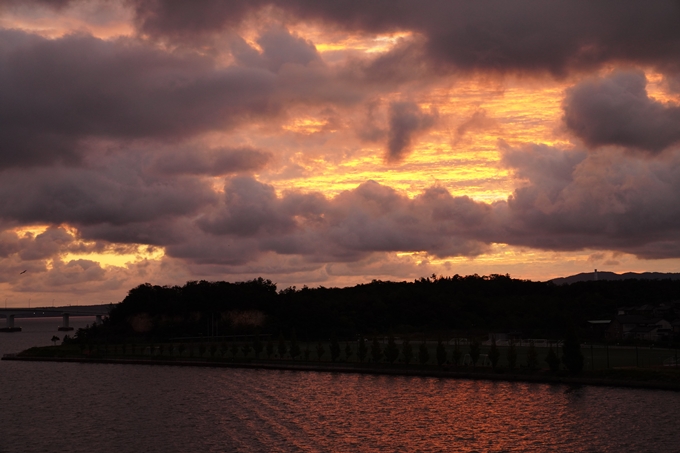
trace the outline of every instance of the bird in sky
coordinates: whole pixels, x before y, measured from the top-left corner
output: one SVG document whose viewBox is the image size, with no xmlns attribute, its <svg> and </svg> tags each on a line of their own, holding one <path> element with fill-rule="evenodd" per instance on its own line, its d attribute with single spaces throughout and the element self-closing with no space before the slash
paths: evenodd
<svg viewBox="0 0 680 453">
<path fill-rule="evenodd" d="M 20 272 L 20 275 L 26 273 L 27 271 L 28 270 L 23 270 L 25 271 Z"/>
</svg>

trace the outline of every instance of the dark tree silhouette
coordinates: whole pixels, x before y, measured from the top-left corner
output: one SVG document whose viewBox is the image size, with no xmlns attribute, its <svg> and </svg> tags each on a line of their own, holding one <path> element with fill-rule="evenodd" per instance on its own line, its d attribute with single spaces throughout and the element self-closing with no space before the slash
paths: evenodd
<svg viewBox="0 0 680 453">
<path fill-rule="evenodd" d="M 325 354 L 325 349 L 322 343 L 320 342 L 318 342 L 316 350 L 317 356 L 317 360 L 320 361 L 321 361 L 322 356 Z"/>
<path fill-rule="evenodd" d="M 348 362 L 352 354 L 352 350 L 351 346 L 349 342 L 346 343 L 345 352 L 345 361 Z"/>
<path fill-rule="evenodd" d="M 256 359 L 259 359 L 264 348 L 264 346 L 261 340 L 259 330 L 257 330 L 254 337 L 253 342 L 253 347 Z"/>
<path fill-rule="evenodd" d="M 388 337 L 388 343 L 385 349 L 385 356 L 388 363 L 393 364 L 397 359 L 399 355 L 399 349 L 396 343 L 394 335 L 390 334 Z"/>
<path fill-rule="evenodd" d="M 331 361 L 334 362 L 339 358 L 341 350 L 337 337 L 335 333 L 332 333 L 331 336 L 330 351 L 331 357 Z"/>
<path fill-rule="evenodd" d="M 283 359 L 288 349 L 285 338 L 282 331 L 280 334 L 278 340 L 278 344 L 277 351 L 279 355 L 280 358 Z"/>
<path fill-rule="evenodd" d="M 364 338 L 362 334 L 359 339 L 359 342 L 357 351 L 357 355 L 361 364 L 362 363 L 366 358 L 368 352 L 366 343 Z"/>
<path fill-rule="evenodd" d="M 413 350 L 409 340 L 409 338 L 405 337 L 402 342 L 402 354 L 404 358 L 404 362 L 408 365 L 413 359 Z"/>
<path fill-rule="evenodd" d="M 517 357 L 518 357 L 516 346 L 514 340 L 510 339 L 508 348 L 507 353 L 508 367 L 511 371 L 515 369 L 517 361 Z"/>
<path fill-rule="evenodd" d="M 489 359 L 491 363 L 493 369 L 495 369 L 497 365 L 500 358 L 500 352 L 497 345 L 496 341 L 495 336 L 491 336 L 491 345 L 488 354 Z"/>
<path fill-rule="evenodd" d="M 56 346 L 56 342 L 61 340 L 60 339 L 58 336 L 54 335 L 51 339 L 51 342 L 52 340 L 54 346 Z"/>
<path fill-rule="evenodd" d="M 295 329 L 291 329 L 290 350 L 290 354 L 291 358 L 296 359 L 301 353 L 301 349 L 298 342 Z"/>
<path fill-rule="evenodd" d="M 538 353 L 536 349 L 535 345 L 533 341 L 531 341 L 527 352 L 527 368 L 532 371 L 538 369 Z"/>
<path fill-rule="evenodd" d="M 460 363 L 462 355 L 462 351 L 461 351 L 458 338 L 456 338 L 454 344 L 454 348 L 452 354 L 452 359 L 454 366 L 458 366 Z"/>
<path fill-rule="evenodd" d="M 429 361 L 429 351 L 425 340 L 423 340 L 419 347 L 419 351 L 418 358 L 420 364 L 422 365 L 426 365 Z"/>
<path fill-rule="evenodd" d="M 244 358 L 247 358 L 251 351 L 251 347 L 250 343 L 246 342 L 241 346 L 241 350 Z"/>
<path fill-rule="evenodd" d="M 372 362 L 377 363 L 381 360 L 383 353 L 382 349 L 377 337 L 373 337 L 372 346 L 371 345 L 371 350 Z"/>
<path fill-rule="evenodd" d="M 568 333 L 565 339 L 563 346 L 563 352 L 562 361 L 570 373 L 577 374 L 582 371 L 584 363 L 584 357 L 581 351 L 579 342 L 574 331 L 573 330 Z"/>
<path fill-rule="evenodd" d="M 274 351 L 274 347 L 273 340 L 270 338 L 267 343 L 266 346 L 266 354 L 268 359 L 273 355 Z"/>
<path fill-rule="evenodd" d="M 555 352 L 553 347 L 552 344 L 551 344 L 545 360 L 549 367 L 552 372 L 559 372 L 560 360 Z"/>
<path fill-rule="evenodd" d="M 443 342 L 443 341 L 440 337 L 438 340 L 436 352 L 437 363 L 439 367 L 441 367 L 446 363 L 447 355 L 446 347 Z"/>
<path fill-rule="evenodd" d="M 455 275 L 450 277 L 424 278 L 409 282 L 391 282 L 377 281 L 346 288 L 290 288 L 279 292 L 271 281 L 260 279 L 236 283 L 200 281 L 188 282 L 183 286 L 163 286 L 144 284 L 130 290 L 124 300 L 112 308 L 108 321 L 101 326 L 83 329 L 82 336 L 108 335 L 120 343 L 137 338 L 139 342 L 152 336 L 164 340 L 180 336 L 197 336 L 205 330 L 205 319 L 212 314 L 239 311 L 262 314 L 265 321 L 261 328 L 269 334 L 294 328 L 315 341 L 335 331 L 339 337 L 349 337 L 360 332 L 387 333 L 391 326 L 404 326 L 403 331 L 419 331 L 426 335 L 447 330 L 459 330 L 474 325 L 476 331 L 502 328 L 509 331 L 520 331 L 532 337 L 566 336 L 568 320 L 578 327 L 587 320 L 613 313 L 617 306 L 637 304 L 642 298 L 652 305 L 676 300 L 680 290 L 680 281 L 634 279 L 618 281 L 592 281 L 558 285 L 548 282 L 535 282 L 513 279 L 506 275 L 472 276 Z M 143 333 L 134 332 L 130 319 L 142 314 L 150 319 L 151 331 Z M 237 333 L 250 334 L 252 329 L 239 325 Z"/>
<path fill-rule="evenodd" d="M 232 357 L 232 359 L 235 359 L 237 356 L 239 349 L 238 343 L 234 340 L 232 340 L 231 343 L 230 350 Z"/>
<path fill-rule="evenodd" d="M 469 351 L 469 352 L 473 367 L 476 367 L 476 364 L 480 356 L 480 343 L 479 338 L 475 337 L 470 340 Z"/>
</svg>

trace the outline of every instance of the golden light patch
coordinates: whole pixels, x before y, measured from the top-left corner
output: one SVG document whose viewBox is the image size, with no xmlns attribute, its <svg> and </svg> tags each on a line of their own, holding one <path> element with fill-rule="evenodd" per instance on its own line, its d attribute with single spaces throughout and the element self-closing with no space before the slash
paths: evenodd
<svg viewBox="0 0 680 453">
<path fill-rule="evenodd" d="M 19 237 L 23 237 L 27 235 L 36 236 L 41 234 L 45 232 L 49 227 L 49 225 L 30 225 L 28 226 L 23 226 L 15 228 L 12 231 L 16 233 Z"/>
<path fill-rule="evenodd" d="M 665 78 L 662 74 L 649 70 L 644 72 L 647 79 L 647 84 L 646 88 L 649 97 L 659 102 L 668 103 L 680 104 L 680 93 L 672 93 L 668 91 Z"/>
<path fill-rule="evenodd" d="M 300 134 L 308 135 L 321 132 L 328 126 L 328 121 L 311 118 L 296 118 L 291 122 L 282 126 L 283 129 L 292 132 Z M 334 132 L 332 129 L 328 132 Z"/>
<path fill-rule="evenodd" d="M 318 42 L 312 39 L 315 44 L 316 48 L 320 53 L 344 51 L 349 51 L 362 52 L 368 54 L 381 53 L 389 51 L 392 48 L 401 40 L 412 38 L 413 33 L 409 32 L 400 32 L 370 37 L 352 36 L 344 38 L 340 40 L 326 41 L 329 36 L 317 35 Z"/>
<path fill-rule="evenodd" d="M 340 30 L 329 29 L 326 24 L 311 22 L 300 22 L 289 28 L 291 32 L 296 34 L 313 43 L 320 54 L 324 54 L 337 52 L 375 54 L 376 53 L 387 52 L 402 40 L 412 39 L 415 34 L 411 31 L 399 31 L 390 33 L 376 34 L 365 34 L 359 33 L 347 34 L 346 31 Z"/>
<path fill-rule="evenodd" d="M 96 15 L 102 18 L 102 12 L 97 10 L 97 5 L 89 5 L 84 2 L 80 4 L 73 4 L 69 7 L 57 10 L 47 7 L 34 11 L 29 14 L 24 14 L 21 8 L 4 10 L 0 20 L 0 27 L 8 29 L 18 29 L 50 39 L 56 39 L 75 32 L 85 32 L 99 39 L 110 39 L 123 36 L 132 36 L 135 32 L 132 20 L 132 11 L 121 4 L 110 2 L 106 5 L 107 12 L 112 15 L 111 19 L 105 22 L 88 20 L 90 15 Z"/>
<path fill-rule="evenodd" d="M 138 262 L 144 260 L 159 260 L 163 258 L 164 254 L 164 249 L 159 247 L 154 248 L 151 250 L 146 246 L 137 246 L 135 251 L 131 253 L 116 253 L 112 251 L 101 253 L 78 254 L 70 253 L 63 256 L 62 259 L 65 262 L 81 259 L 98 262 L 103 267 L 111 266 L 124 267 L 128 264 Z"/>
<path fill-rule="evenodd" d="M 323 149 L 310 153 L 293 153 L 289 155 L 290 162 L 305 169 L 305 177 L 269 181 L 280 194 L 287 190 L 316 191 L 332 197 L 345 190 L 351 190 L 368 180 L 373 180 L 414 197 L 433 185 L 444 187 L 454 196 L 468 196 L 477 201 L 492 202 L 506 199 L 518 185 L 511 171 L 501 165 L 498 145 L 500 138 L 513 146 L 529 143 L 540 143 L 561 147 L 571 147 L 568 137 L 561 129 L 562 101 L 567 84 L 554 82 L 539 84 L 509 78 L 500 85 L 498 81 L 486 82 L 472 79 L 456 81 L 455 85 L 432 89 L 417 102 L 421 111 L 429 112 L 431 107 L 438 112 L 438 118 L 432 129 L 412 134 L 411 145 L 401 161 L 392 163 L 386 161 L 387 135 L 376 143 L 363 143 L 346 130 L 337 133 L 324 129 L 324 120 L 300 114 L 286 126 L 287 130 L 309 134 L 316 133 L 323 137 Z M 387 111 L 390 101 L 400 99 L 395 95 L 381 100 L 382 118 L 388 118 Z M 351 150 L 346 157 L 339 159 L 329 154 L 333 148 Z M 389 124 L 377 124 L 386 131 Z"/>
</svg>

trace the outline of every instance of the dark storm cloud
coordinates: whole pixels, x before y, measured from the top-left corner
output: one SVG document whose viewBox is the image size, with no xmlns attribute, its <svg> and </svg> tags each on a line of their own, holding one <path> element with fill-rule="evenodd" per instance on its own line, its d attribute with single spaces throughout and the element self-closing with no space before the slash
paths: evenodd
<svg viewBox="0 0 680 453">
<path fill-rule="evenodd" d="M 646 90 L 647 79 L 642 71 L 619 71 L 607 77 L 587 80 L 568 90 L 563 106 L 564 112 L 564 121 L 567 127 L 590 147 L 614 145 L 651 152 L 659 152 L 680 140 L 680 107 L 661 103 L 650 98 Z"/>
<path fill-rule="evenodd" d="M 33 237 L 23 238 L 18 242 L 21 248 L 19 255 L 22 260 L 38 260 L 47 259 L 61 252 L 65 252 L 67 247 L 74 241 L 74 237 L 62 228 L 56 227 L 50 227 L 44 232 Z"/>
<path fill-rule="evenodd" d="M 410 102 L 392 102 L 389 108 L 389 127 L 387 135 L 388 140 L 387 145 L 387 161 L 392 162 L 396 162 L 402 160 L 410 150 L 413 138 L 419 133 L 425 131 L 433 126 L 437 117 L 436 110 L 428 113 L 422 111 L 417 104 Z"/>
<path fill-rule="evenodd" d="M 413 198 L 372 180 L 330 199 L 319 193 L 286 192 L 277 196 L 273 187 L 244 176 L 227 178 L 220 201 L 208 196 L 196 207 L 201 192 L 184 194 L 167 188 L 169 180 L 158 181 L 164 190 L 149 182 L 123 190 L 113 185 L 95 190 L 98 197 L 88 205 L 69 206 L 69 201 L 83 199 L 79 191 L 71 192 L 56 184 L 56 194 L 47 205 L 29 196 L 23 212 L 13 211 L 15 218 L 31 213 L 30 222 L 65 220 L 78 228 L 80 239 L 120 243 L 144 243 L 165 246 L 166 255 L 199 265 L 243 266 L 269 256 L 297 256 L 305 262 L 358 262 L 377 252 L 422 251 L 437 257 L 476 256 L 487 251 L 491 242 L 561 251 L 589 248 L 615 250 L 649 258 L 679 257 L 680 247 L 680 156 L 669 156 L 667 161 L 642 160 L 614 151 L 589 154 L 580 150 L 565 150 L 542 145 L 531 145 L 515 148 L 502 144 L 503 163 L 525 182 L 505 201 L 482 203 L 463 196 L 452 196 L 445 188 L 434 186 Z M 55 226 L 37 237 L 21 238 L 7 231 L 0 236 L 1 256 L 17 256 L 30 261 L 80 250 L 74 236 Z M 165 201 L 170 199 L 186 200 L 175 207 Z M 110 206 L 128 206 L 124 213 Z M 45 177 L 39 174 L 27 186 Z M 74 180 L 73 169 L 66 179 Z"/>
<path fill-rule="evenodd" d="M 105 270 L 101 267 L 100 263 L 94 261 L 82 259 L 78 259 L 64 263 L 58 260 L 54 261 L 52 269 L 45 275 L 43 284 L 48 287 L 57 287 L 74 284 L 81 284 L 87 282 L 98 281 L 102 281 L 107 278 Z"/>
<path fill-rule="evenodd" d="M 250 172 L 260 170 L 272 159 L 272 153 L 250 148 L 222 148 L 204 151 L 200 149 L 194 150 L 183 149 L 168 151 L 159 154 L 152 165 L 154 169 L 162 173 L 175 175 L 182 174 L 210 175 L 215 176 L 237 173 Z"/>
<path fill-rule="evenodd" d="M 210 130 L 228 127 L 252 117 L 271 114 L 279 110 L 271 95 L 274 89 L 273 75 L 265 70 L 242 68 L 216 69 L 211 59 L 191 54 L 172 54 L 126 40 L 106 41 L 83 35 L 70 35 L 62 38 L 50 40 L 16 31 L 0 30 L 0 131 L 0 168 L 9 166 L 47 164 L 55 162 L 75 162 L 80 160 L 85 140 L 94 137 L 121 139 L 151 138 L 161 140 L 187 137 Z"/>
<path fill-rule="evenodd" d="M 240 238 L 236 239 L 225 236 L 221 237 L 216 237 L 208 234 L 204 234 L 199 230 L 182 242 L 177 244 L 171 244 L 166 247 L 166 255 L 173 258 L 178 258 L 186 262 L 203 265 L 210 264 L 217 264 L 235 266 L 242 266 L 257 259 L 261 253 L 259 245 L 255 239 L 249 238 Z"/>
<path fill-rule="evenodd" d="M 350 191 L 346 191 L 331 200 L 318 193 L 305 194 L 297 192 L 289 192 L 277 197 L 272 187 L 247 177 L 237 177 L 226 181 L 224 202 L 210 214 L 198 221 L 201 232 L 193 236 L 200 239 L 168 248 L 168 253 L 175 257 L 200 259 L 201 253 L 191 251 L 193 246 L 203 251 L 211 236 L 215 244 L 232 244 L 241 240 L 250 245 L 250 254 L 273 252 L 284 255 L 297 254 L 315 262 L 334 261 L 355 261 L 377 251 L 425 250 L 438 256 L 478 255 L 486 248 L 476 237 L 485 229 L 480 226 L 491 212 L 488 206 L 473 201 L 466 197 L 453 197 L 444 189 L 432 188 L 416 199 L 411 199 L 386 186 L 370 181 Z M 234 248 L 228 261 L 247 252 L 241 246 Z M 219 262 L 211 252 L 212 262 Z"/>
<path fill-rule="evenodd" d="M 39 168 L 27 171 L 6 170 L 0 179 L 0 218 L 9 219 L 26 224 L 42 223 L 57 224 L 66 223 L 79 226 L 102 224 L 122 225 L 130 223 L 156 221 L 193 214 L 215 200 L 215 194 L 209 185 L 195 178 L 177 177 L 171 181 L 152 177 L 130 168 L 111 168 L 104 170 L 77 168 Z"/>
<path fill-rule="evenodd" d="M 588 155 L 582 151 L 532 145 L 521 148 L 503 148 L 505 163 L 516 170 L 517 175 L 527 180 L 527 184 L 515 190 L 504 206 L 498 205 L 495 230 L 496 240 L 511 244 L 556 250 L 605 249 L 633 253 L 644 258 L 680 257 L 680 195 L 680 155 L 669 156 L 664 160 L 639 159 L 614 151 Z"/>
<path fill-rule="evenodd" d="M 321 62 L 320 57 L 314 45 L 310 42 L 298 36 L 291 34 L 287 29 L 279 27 L 272 27 L 263 31 L 257 39 L 257 43 L 262 50 L 261 54 L 242 39 L 236 39 L 232 45 L 232 53 L 238 62 L 244 66 L 265 68 L 277 73 L 284 64 L 291 64 L 306 65 L 312 62 Z"/>
<path fill-rule="evenodd" d="M 263 49 L 262 56 L 265 60 L 269 69 L 277 73 L 282 65 L 289 63 L 306 65 L 313 61 L 321 61 L 314 45 L 310 42 L 300 37 L 292 35 L 285 29 L 275 28 L 266 31 L 260 35 L 257 41 L 261 48 Z"/>
<path fill-rule="evenodd" d="M 490 211 L 486 205 L 477 203 L 466 197 L 452 197 L 444 188 L 432 187 L 419 196 L 411 199 L 389 187 L 370 181 L 361 185 L 354 190 L 344 192 L 334 199 L 328 212 L 325 216 L 328 220 L 328 235 L 339 248 L 366 253 L 378 251 L 414 251 L 423 250 L 437 256 L 474 256 L 485 251 L 485 246 L 476 240 L 481 221 L 489 215 Z"/>
<path fill-rule="evenodd" d="M 591 2 L 583 0 L 564 2 L 547 2 L 540 0 L 522 0 L 511 2 L 482 1 L 470 2 L 462 0 L 443 1 L 403 0 L 391 2 L 357 2 L 353 0 L 336 0 L 330 1 L 308 0 L 237 1 L 223 2 L 215 0 L 189 4 L 175 0 L 137 0 L 137 22 L 141 31 L 154 36 L 179 37 L 196 36 L 225 29 L 238 23 L 247 13 L 268 5 L 274 5 L 302 19 L 320 20 L 356 31 L 385 32 L 411 30 L 425 37 L 427 54 L 434 60 L 463 70 L 547 72 L 560 77 L 573 70 L 590 70 L 608 62 L 627 61 L 656 66 L 667 71 L 677 71 L 677 64 L 672 63 L 680 52 L 680 5 L 673 0 Z"/>
<path fill-rule="evenodd" d="M 265 2 L 249 0 L 202 0 L 198 2 L 189 2 L 181 0 L 130 0 L 135 10 L 137 28 L 144 34 L 154 37 L 169 37 L 177 39 L 192 39 L 199 36 L 219 31 L 227 27 L 237 25 L 247 13 Z"/>
<path fill-rule="evenodd" d="M 0 9 L 3 8 L 21 6 L 30 5 L 47 6 L 58 10 L 78 0 L 0 0 Z"/>
<path fill-rule="evenodd" d="M 288 204 L 289 209 L 283 210 L 282 201 L 277 197 L 273 186 L 263 184 L 249 177 L 235 177 L 228 180 L 224 187 L 224 196 L 221 206 L 214 212 L 198 221 L 203 230 L 210 233 L 219 235 L 230 234 L 238 236 L 251 236 L 263 233 L 270 234 L 281 234 L 291 231 L 296 224 L 293 218 L 294 209 L 300 208 L 300 203 Z"/>
<path fill-rule="evenodd" d="M 77 225 L 82 238 L 88 240 L 106 241 L 107 243 L 122 244 L 147 244 L 153 246 L 165 246 L 182 243 L 188 240 L 195 230 L 185 218 L 166 217 L 147 221 L 120 223 L 105 222 L 101 223 Z"/>
</svg>

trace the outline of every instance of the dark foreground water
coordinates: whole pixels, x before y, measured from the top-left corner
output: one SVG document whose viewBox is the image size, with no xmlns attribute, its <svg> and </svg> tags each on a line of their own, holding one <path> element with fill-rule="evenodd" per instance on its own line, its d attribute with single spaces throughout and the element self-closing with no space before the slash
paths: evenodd
<svg viewBox="0 0 680 453">
<path fill-rule="evenodd" d="M 302 372 L 148 366 L 10 362 L 0 362 L 0 452 L 193 452 L 254 451 L 259 452 L 320 451 L 463 451 L 495 452 L 510 451 L 600 452 L 680 452 L 680 393 L 610 388 L 398 377 L 388 377 Z M 0 336 L 0 353 L 15 352 L 28 346 L 48 344 L 58 320 L 21 320 L 25 332 Z"/>
</svg>

